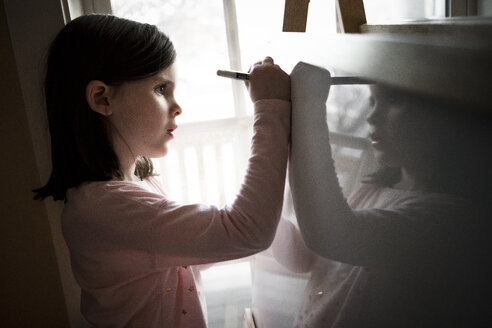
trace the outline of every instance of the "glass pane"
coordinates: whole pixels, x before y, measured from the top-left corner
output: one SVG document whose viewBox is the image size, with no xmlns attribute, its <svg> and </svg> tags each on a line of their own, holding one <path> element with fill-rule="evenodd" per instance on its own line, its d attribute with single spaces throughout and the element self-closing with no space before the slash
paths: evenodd
<svg viewBox="0 0 492 328">
<path fill-rule="evenodd" d="M 286 33 L 282 31 L 285 0 L 236 0 L 237 15 L 242 64 L 244 65 L 243 70 L 247 71 L 252 64 L 266 56 L 271 56 L 288 74 L 302 57 L 302 53 L 311 52 L 316 52 L 315 45 L 310 49 L 300 49 L 297 45 L 300 39 L 315 35 L 331 33 L 336 33 L 335 0 L 311 0 L 309 6 L 306 33 Z M 252 104 L 248 102 L 248 113 L 252 113 Z"/>
<path fill-rule="evenodd" d="M 249 262 L 239 261 L 237 262 L 226 262 L 226 265 L 219 264 L 202 272 L 202 278 L 204 282 L 204 288 L 208 311 L 208 326 L 212 328 L 215 327 L 235 327 L 239 328 L 242 327 L 241 323 L 245 307 L 249 307 L 251 303 L 251 271 Z"/>
<path fill-rule="evenodd" d="M 421 19 L 440 18 L 445 17 L 445 0 L 415 0 L 411 1 L 405 0 L 363 0 L 367 23 L 372 24 L 382 23 L 394 21 L 411 20 Z"/>
<path fill-rule="evenodd" d="M 169 155 L 154 161 L 161 180 L 170 198 L 182 203 L 205 203 L 221 206 L 232 201 L 239 188 L 242 172 L 241 163 L 247 163 L 252 122 L 246 125 L 228 121 L 227 127 L 211 121 L 235 116 L 231 80 L 222 78 L 216 76 L 216 69 L 228 69 L 229 63 L 225 24 L 222 1 L 174 0 L 167 1 L 149 0 L 112 0 L 113 13 L 118 16 L 157 25 L 160 29 L 170 36 L 177 50 L 178 85 L 176 91 L 176 97 L 184 112 L 178 119 L 178 125 L 186 122 L 176 132 L 176 139 L 171 143 Z M 241 327 L 244 309 L 251 306 L 251 272 L 248 258 L 231 262 L 222 262 L 202 271 L 202 277 L 205 295 L 207 301 L 208 323 L 210 327 Z M 249 140 L 245 147 L 236 147 L 239 140 Z"/>
<path fill-rule="evenodd" d="M 330 88 L 327 104 L 327 118 L 330 131 L 364 138 L 368 137 L 368 126 L 366 123 L 366 117 L 372 109 L 370 101 L 370 93 L 369 86 L 365 85 L 353 85 L 349 86 L 337 85 Z M 344 73 L 336 75 L 343 76 Z"/>
<path fill-rule="evenodd" d="M 335 4 L 334 0 L 311 0 L 309 6 L 306 33 L 290 33 L 282 32 L 285 0 L 271 0 L 267 1 L 259 0 L 236 0 L 237 15 L 239 32 L 239 36 L 243 67 L 246 71 L 251 64 L 268 55 L 276 59 L 281 66 L 285 70 L 289 72 L 295 65 L 299 58 L 297 55 L 299 49 L 296 48 L 297 40 L 299 36 L 304 38 L 314 34 L 325 33 L 336 33 L 335 14 Z M 302 51 L 314 51 L 314 49 L 302 49 Z"/>
<path fill-rule="evenodd" d="M 492 1 L 488 0 L 477 0 L 477 12 L 478 16 L 492 16 Z"/>
<path fill-rule="evenodd" d="M 366 120 L 372 109 L 371 95 L 369 85 L 340 85 L 331 87 L 326 104 L 327 110 L 327 123 L 331 133 L 330 144 L 334 161 L 339 182 L 343 192 L 346 197 L 351 194 L 365 175 L 373 171 L 374 167 L 374 162 L 368 139 L 369 126 Z M 258 323 L 258 327 L 295 327 L 299 316 L 307 315 L 311 313 L 301 313 L 301 308 L 307 284 L 311 276 L 312 272 L 297 273 L 289 269 L 285 263 L 290 263 L 296 256 L 290 253 L 284 253 L 282 257 L 275 257 L 270 249 L 255 256 L 253 271 L 253 306 L 255 318 Z M 297 221 L 290 192 L 290 187 L 287 180 L 282 217 L 297 226 Z M 275 243 L 280 243 L 287 247 L 292 243 L 291 236 L 283 234 L 284 230 L 278 229 L 275 238 Z M 338 72 L 338 76 L 343 76 L 345 72 Z"/>
<path fill-rule="evenodd" d="M 159 160 L 154 162 L 159 169 L 160 178 L 167 190 L 169 197 L 182 203 L 199 203 L 212 204 L 220 207 L 226 204 L 231 204 L 239 188 L 244 173 L 249 151 L 248 145 L 252 134 L 252 118 L 245 118 L 248 122 L 231 123 L 219 125 L 218 122 L 202 122 L 188 126 L 183 126 L 173 141 L 169 154 Z M 210 327 L 241 327 L 244 309 L 251 307 L 251 283 L 249 258 L 227 262 L 218 263 L 202 272 L 202 279 L 206 299 L 208 315 L 208 322 Z"/>
<path fill-rule="evenodd" d="M 177 99 L 183 109 L 183 113 L 177 123 L 225 118 L 234 116 L 234 111 L 231 84 L 229 80 L 216 77 L 216 69 L 227 67 L 229 63 L 222 0 L 204 1 L 176 0 L 167 1 L 149 0 L 111 0 L 113 13 L 117 16 L 156 25 L 171 38 L 177 50 L 178 82 L 176 92 Z"/>
</svg>

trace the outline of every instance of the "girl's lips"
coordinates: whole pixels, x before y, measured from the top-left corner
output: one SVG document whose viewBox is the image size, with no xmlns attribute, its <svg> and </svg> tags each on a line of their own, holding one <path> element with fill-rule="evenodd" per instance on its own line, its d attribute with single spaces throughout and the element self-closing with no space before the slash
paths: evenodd
<svg viewBox="0 0 492 328">
<path fill-rule="evenodd" d="M 375 149 L 381 149 L 382 143 L 383 143 L 381 137 L 376 134 L 370 134 L 370 138 L 372 139 L 371 144 Z"/>
<path fill-rule="evenodd" d="M 167 130 L 167 134 L 171 136 L 172 137 L 174 137 L 173 132 L 177 127 L 178 126 L 174 126 L 168 129 Z"/>
<path fill-rule="evenodd" d="M 380 141 L 372 141 L 371 144 L 372 147 L 377 150 L 381 150 L 382 149 L 382 145 Z"/>
</svg>

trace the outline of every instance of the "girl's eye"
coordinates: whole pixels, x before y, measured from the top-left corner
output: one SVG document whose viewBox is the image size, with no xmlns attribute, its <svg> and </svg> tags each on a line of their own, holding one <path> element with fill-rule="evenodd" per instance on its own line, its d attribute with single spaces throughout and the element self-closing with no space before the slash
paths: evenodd
<svg viewBox="0 0 492 328">
<path fill-rule="evenodd" d="M 164 94 L 165 93 L 166 85 L 164 84 L 159 86 L 155 89 L 156 91 L 156 92 L 160 94 Z"/>
</svg>

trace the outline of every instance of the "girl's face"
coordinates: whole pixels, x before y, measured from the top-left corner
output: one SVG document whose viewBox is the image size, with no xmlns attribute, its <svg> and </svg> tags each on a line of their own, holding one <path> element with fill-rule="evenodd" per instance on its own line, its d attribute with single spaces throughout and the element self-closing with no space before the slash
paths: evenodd
<svg viewBox="0 0 492 328">
<path fill-rule="evenodd" d="M 382 165 L 392 167 L 406 167 L 408 164 L 409 156 L 407 147 L 409 139 L 414 138 L 410 135 L 409 126 L 410 122 L 407 121 L 406 108 L 399 103 L 398 96 L 390 94 L 386 92 L 383 93 L 380 87 L 372 87 L 372 98 L 374 109 L 366 121 L 371 125 L 370 136 L 372 140 L 372 145 L 376 152 L 376 159 Z"/>
<path fill-rule="evenodd" d="M 133 156 L 146 156 L 152 158 L 162 157 L 168 152 L 167 143 L 174 137 L 172 132 L 177 128 L 175 119 L 182 111 L 174 97 L 176 79 L 175 66 L 171 66 L 148 78 L 125 82 L 121 85 L 116 87 L 113 94 L 111 105 L 113 109 L 112 114 L 109 118 L 111 125 L 113 140 L 122 140 L 130 149 Z"/>
</svg>

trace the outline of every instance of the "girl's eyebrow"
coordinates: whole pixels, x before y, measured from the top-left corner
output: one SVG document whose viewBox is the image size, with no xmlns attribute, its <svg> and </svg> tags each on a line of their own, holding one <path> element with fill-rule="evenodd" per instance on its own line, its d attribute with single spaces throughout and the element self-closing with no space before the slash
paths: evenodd
<svg viewBox="0 0 492 328">
<path fill-rule="evenodd" d="M 174 85 L 174 81 L 172 81 L 172 80 L 160 77 L 156 77 L 152 79 L 153 82 L 158 83 L 173 83 Z"/>
</svg>

